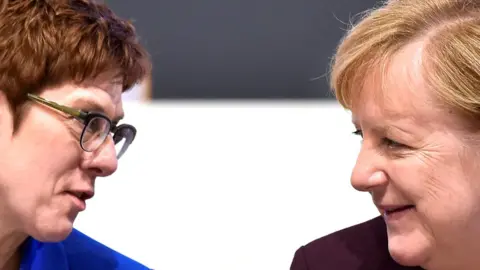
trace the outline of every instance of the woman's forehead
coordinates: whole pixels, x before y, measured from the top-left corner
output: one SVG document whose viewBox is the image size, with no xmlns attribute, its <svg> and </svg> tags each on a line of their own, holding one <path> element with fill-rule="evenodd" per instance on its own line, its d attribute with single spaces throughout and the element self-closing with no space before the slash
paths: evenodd
<svg viewBox="0 0 480 270">
<path fill-rule="evenodd" d="M 414 117 L 423 117 L 430 116 L 432 112 L 430 107 L 434 105 L 434 98 L 422 75 L 425 70 L 422 64 L 422 48 L 420 44 L 412 44 L 407 46 L 392 56 L 392 57 L 371 69 L 365 76 L 357 95 L 353 97 L 352 108 L 352 114 L 357 118 L 367 117 L 380 114 L 383 116 L 393 118 Z"/>
</svg>

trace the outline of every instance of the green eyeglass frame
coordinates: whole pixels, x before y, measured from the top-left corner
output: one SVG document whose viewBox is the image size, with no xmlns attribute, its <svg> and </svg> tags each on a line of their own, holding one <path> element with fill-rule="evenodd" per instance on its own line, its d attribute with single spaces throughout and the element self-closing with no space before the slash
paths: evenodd
<svg viewBox="0 0 480 270">
<path fill-rule="evenodd" d="M 110 133 L 113 133 L 113 139 L 117 152 L 117 159 L 119 159 L 126 151 L 135 138 L 136 134 L 136 129 L 134 126 L 127 124 L 123 124 L 118 126 L 102 113 L 85 111 L 58 104 L 58 103 L 48 100 L 37 95 L 28 93 L 27 95 L 30 100 L 42 104 L 73 117 L 84 125 L 79 139 L 80 147 L 87 152 L 92 152 L 99 148 L 103 144 Z"/>
</svg>

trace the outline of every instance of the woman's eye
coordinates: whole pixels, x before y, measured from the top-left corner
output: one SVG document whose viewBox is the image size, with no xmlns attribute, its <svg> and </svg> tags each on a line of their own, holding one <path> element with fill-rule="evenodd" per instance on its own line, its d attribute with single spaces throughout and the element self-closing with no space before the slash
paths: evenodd
<svg viewBox="0 0 480 270">
<path fill-rule="evenodd" d="M 381 141 L 381 145 L 385 146 L 390 149 L 398 149 L 403 148 L 407 148 L 409 147 L 403 144 L 388 138 L 382 138 Z M 363 140 L 363 131 L 359 129 L 358 129 L 351 133 L 355 134 L 353 135 L 360 136 Z"/>
<path fill-rule="evenodd" d="M 399 148 L 404 147 L 406 146 L 402 144 L 390 139 L 386 138 L 383 139 L 383 144 L 389 148 Z"/>
<path fill-rule="evenodd" d="M 397 142 L 391 139 L 387 138 L 383 138 L 381 141 L 383 145 L 389 148 L 394 149 L 402 148 L 406 147 L 405 145 Z M 363 138 L 363 134 L 362 130 L 358 129 L 351 133 L 353 134 L 362 138 Z"/>
<path fill-rule="evenodd" d="M 353 132 L 351 132 L 355 135 L 359 136 L 363 138 L 363 134 L 362 130 L 356 129 L 358 130 L 356 130 Z"/>
</svg>

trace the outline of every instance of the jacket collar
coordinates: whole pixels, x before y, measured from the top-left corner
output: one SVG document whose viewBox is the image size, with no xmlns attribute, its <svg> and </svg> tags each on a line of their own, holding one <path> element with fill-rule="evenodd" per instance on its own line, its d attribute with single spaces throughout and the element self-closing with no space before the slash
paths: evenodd
<svg viewBox="0 0 480 270">
<path fill-rule="evenodd" d="M 22 258 L 20 266 L 20 270 L 41 270 L 46 269 L 67 270 L 69 269 L 68 264 L 67 257 L 62 243 L 42 243 L 30 237 L 23 243 L 22 250 Z"/>
</svg>

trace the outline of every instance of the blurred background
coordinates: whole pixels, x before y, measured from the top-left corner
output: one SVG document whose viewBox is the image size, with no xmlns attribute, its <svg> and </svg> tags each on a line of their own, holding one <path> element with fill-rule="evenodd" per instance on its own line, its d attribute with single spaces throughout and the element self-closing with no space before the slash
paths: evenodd
<svg viewBox="0 0 480 270">
<path fill-rule="evenodd" d="M 116 174 L 96 183 L 96 195 L 78 221 L 77 228 L 117 250 L 155 269 L 183 270 L 190 269 L 227 270 L 288 269 L 296 249 L 317 238 L 337 230 L 372 218 L 377 214 L 367 194 L 358 193 L 350 187 L 349 178 L 360 144 L 358 138 L 353 137 L 349 113 L 337 105 L 328 86 L 328 71 L 330 60 L 349 23 L 376 4 L 374 0 L 199 0 L 105 0 L 106 4 L 122 17 L 132 20 L 143 43 L 150 53 L 154 66 L 152 75 L 125 95 L 126 121 L 138 127 L 138 135 L 130 150 L 121 160 Z"/>
</svg>

